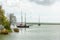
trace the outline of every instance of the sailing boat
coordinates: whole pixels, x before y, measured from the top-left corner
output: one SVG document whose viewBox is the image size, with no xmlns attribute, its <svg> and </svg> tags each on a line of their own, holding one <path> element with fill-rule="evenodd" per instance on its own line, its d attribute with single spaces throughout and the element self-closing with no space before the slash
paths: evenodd
<svg viewBox="0 0 60 40">
<path fill-rule="evenodd" d="M 38 26 L 40 26 L 40 15 L 39 17 L 39 21 Z"/>
<path fill-rule="evenodd" d="M 26 25 L 26 13 L 25 16 L 25 24 L 23 24 L 23 17 L 21 12 L 21 24 L 18 26 L 16 27 L 23 28 L 28 28 L 30 27 Z"/>
</svg>

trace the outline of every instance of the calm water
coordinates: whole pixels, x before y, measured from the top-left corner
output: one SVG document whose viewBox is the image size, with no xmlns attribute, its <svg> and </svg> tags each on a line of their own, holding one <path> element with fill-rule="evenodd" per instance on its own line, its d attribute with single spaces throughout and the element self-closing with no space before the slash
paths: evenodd
<svg viewBox="0 0 60 40">
<path fill-rule="evenodd" d="M 25 30 L 26 29 L 20 29 L 20 32 L 18 33 L 14 33 L 16 32 L 11 33 L 8 35 L 0 35 L 0 40 L 60 40 L 60 25 L 43 25 L 39 26 L 35 25 L 36 26 L 31 26 L 30 28 Z"/>
</svg>

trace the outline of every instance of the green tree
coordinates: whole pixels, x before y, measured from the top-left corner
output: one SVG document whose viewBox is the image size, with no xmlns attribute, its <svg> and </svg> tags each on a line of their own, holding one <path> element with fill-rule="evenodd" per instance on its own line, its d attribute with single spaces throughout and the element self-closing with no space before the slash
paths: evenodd
<svg viewBox="0 0 60 40">
<path fill-rule="evenodd" d="M 0 5 L 0 24 L 3 24 L 5 16 L 4 15 L 4 11 Z"/>
<path fill-rule="evenodd" d="M 3 9 L 2 10 L 2 6 L 0 6 L 0 25 L 3 25 L 6 29 L 10 29 L 10 22 L 8 21 L 6 15 L 5 17 L 5 13 Z"/>
</svg>

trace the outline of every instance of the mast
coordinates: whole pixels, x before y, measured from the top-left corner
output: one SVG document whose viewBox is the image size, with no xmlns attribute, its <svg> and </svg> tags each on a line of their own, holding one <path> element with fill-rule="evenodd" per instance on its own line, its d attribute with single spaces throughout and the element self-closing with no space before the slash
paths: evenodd
<svg viewBox="0 0 60 40">
<path fill-rule="evenodd" d="M 40 27 L 40 15 L 39 18 L 38 24 Z"/>
<path fill-rule="evenodd" d="M 25 27 L 26 25 L 26 12 L 25 14 Z"/>
<path fill-rule="evenodd" d="M 21 24 L 23 24 L 23 19 L 22 10 L 21 13 Z"/>
</svg>

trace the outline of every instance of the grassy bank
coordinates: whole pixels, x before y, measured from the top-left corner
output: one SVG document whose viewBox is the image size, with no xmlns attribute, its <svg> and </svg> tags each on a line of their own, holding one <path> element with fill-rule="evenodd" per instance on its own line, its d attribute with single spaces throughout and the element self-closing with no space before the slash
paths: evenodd
<svg viewBox="0 0 60 40">
<path fill-rule="evenodd" d="M 8 32 L 12 32 L 12 30 L 8 30 Z"/>
</svg>

